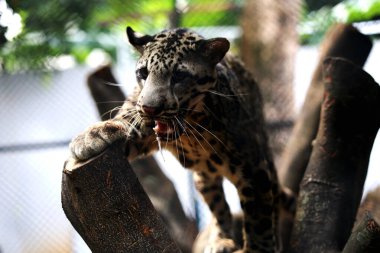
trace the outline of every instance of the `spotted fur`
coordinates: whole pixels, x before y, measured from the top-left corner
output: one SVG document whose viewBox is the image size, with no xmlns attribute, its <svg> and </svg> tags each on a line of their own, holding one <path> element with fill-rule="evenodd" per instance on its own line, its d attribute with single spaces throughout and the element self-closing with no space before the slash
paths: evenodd
<svg viewBox="0 0 380 253">
<path fill-rule="evenodd" d="M 133 95 L 129 97 L 116 117 L 91 127 L 72 141 L 71 146 L 72 156 L 78 160 L 85 160 L 99 153 L 116 140 L 125 138 L 129 160 L 150 153 L 162 147 L 167 149 L 175 155 L 184 167 L 191 169 L 194 173 L 195 184 L 214 216 L 215 227 L 206 252 L 232 252 L 242 248 L 239 252 L 274 252 L 276 245 L 275 232 L 278 193 L 277 178 L 268 146 L 263 124 L 262 103 L 257 85 L 240 61 L 228 54 L 229 42 L 223 38 L 206 39 L 195 33 L 185 29 L 177 29 L 164 31 L 153 36 L 136 34 L 131 28 L 127 28 L 127 34 L 130 42 L 141 54 L 136 66 L 136 75 L 138 84 Z M 237 187 L 244 216 L 243 236 L 245 245 L 236 245 L 231 239 L 231 213 L 224 196 L 222 185 L 223 177 L 229 180 Z"/>
</svg>

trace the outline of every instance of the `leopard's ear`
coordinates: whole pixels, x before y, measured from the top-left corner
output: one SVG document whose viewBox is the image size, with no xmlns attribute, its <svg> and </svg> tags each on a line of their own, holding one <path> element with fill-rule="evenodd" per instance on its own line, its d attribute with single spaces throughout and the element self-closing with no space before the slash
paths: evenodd
<svg viewBox="0 0 380 253">
<path fill-rule="evenodd" d="M 128 26 L 126 29 L 126 34 L 127 32 L 128 39 L 131 45 L 135 47 L 142 55 L 144 47 L 148 42 L 152 41 L 153 37 L 149 35 L 142 35 L 135 32 L 132 28 Z"/>
<path fill-rule="evenodd" d="M 224 38 L 214 38 L 212 39 L 204 40 L 200 41 L 200 43 L 198 47 L 198 52 L 200 52 L 203 57 L 210 62 L 210 63 L 215 65 L 221 61 L 229 49 L 230 48 L 230 44 L 228 40 Z"/>
</svg>

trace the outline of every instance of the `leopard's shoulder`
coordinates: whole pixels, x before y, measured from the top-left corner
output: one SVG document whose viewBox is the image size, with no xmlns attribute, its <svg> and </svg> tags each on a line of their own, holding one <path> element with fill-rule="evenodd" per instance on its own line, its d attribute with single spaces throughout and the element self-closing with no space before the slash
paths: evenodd
<svg viewBox="0 0 380 253">
<path fill-rule="evenodd" d="M 245 66 L 243 62 L 238 57 L 228 53 L 217 67 L 217 82 L 215 88 L 215 93 L 210 96 L 209 101 L 217 113 L 218 117 L 225 119 L 227 123 L 236 122 L 251 124 L 253 122 L 256 124 L 263 124 L 263 117 L 262 110 L 263 104 L 261 94 L 258 85 L 250 71 Z M 238 123 L 233 125 L 240 127 Z"/>
</svg>

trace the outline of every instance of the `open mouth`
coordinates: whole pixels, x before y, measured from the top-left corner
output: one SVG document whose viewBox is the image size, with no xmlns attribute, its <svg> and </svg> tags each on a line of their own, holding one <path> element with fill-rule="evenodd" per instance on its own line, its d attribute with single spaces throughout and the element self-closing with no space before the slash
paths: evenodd
<svg viewBox="0 0 380 253">
<path fill-rule="evenodd" d="M 161 138 L 163 140 L 174 140 L 178 138 L 182 133 L 182 128 L 170 121 L 166 121 L 156 120 L 154 122 L 155 124 L 153 128 L 154 131 L 157 137 Z"/>
</svg>

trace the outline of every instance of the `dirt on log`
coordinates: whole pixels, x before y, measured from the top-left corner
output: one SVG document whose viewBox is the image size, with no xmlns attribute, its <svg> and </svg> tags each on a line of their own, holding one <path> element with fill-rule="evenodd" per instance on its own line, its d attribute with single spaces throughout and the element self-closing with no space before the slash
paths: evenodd
<svg viewBox="0 0 380 253">
<path fill-rule="evenodd" d="M 62 204 L 64 212 L 76 230 L 82 237 L 93 252 L 170 252 L 181 252 L 170 236 L 164 224 L 142 187 L 124 155 L 123 143 L 115 143 L 102 154 L 82 164 L 75 164 L 71 161 L 67 162 L 63 171 L 62 186 Z"/>
<path fill-rule="evenodd" d="M 323 80 L 325 89 L 320 122 L 316 140 L 314 141 L 311 157 L 301 184 L 293 232 L 291 239 L 291 252 L 341 252 L 350 234 L 361 199 L 369 161 L 370 154 L 375 137 L 380 125 L 380 88 L 373 78 L 359 67 L 346 60 L 338 58 L 330 58 L 324 61 L 323 70 Z"/>
</svg>

